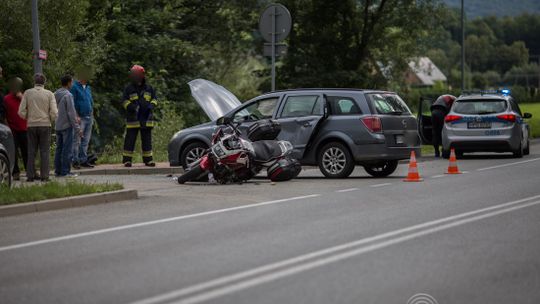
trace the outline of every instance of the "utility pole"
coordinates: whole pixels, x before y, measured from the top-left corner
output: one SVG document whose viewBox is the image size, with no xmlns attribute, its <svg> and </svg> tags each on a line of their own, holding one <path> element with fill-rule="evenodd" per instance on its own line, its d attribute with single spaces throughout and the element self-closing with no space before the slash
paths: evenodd
<svg viewBox="0 0 540 304">
<path fill-rule="evenodd" d="M 39 18 L 38 20 L 38 0 L 32 0 L 31 5 L 32 28 L 33 40 L 33 63 L 34 73 L 42 73 L 42 61 L 39 57 L 40 45 Z"/>
<path fill-rule="evenodd" d="M 464 12 L 464 0 L 461 0 L 461 90 L 464 91 L 465 89 L 465 38 L 465 34 L 464 21 L 465 17 Z"/>
</svg>

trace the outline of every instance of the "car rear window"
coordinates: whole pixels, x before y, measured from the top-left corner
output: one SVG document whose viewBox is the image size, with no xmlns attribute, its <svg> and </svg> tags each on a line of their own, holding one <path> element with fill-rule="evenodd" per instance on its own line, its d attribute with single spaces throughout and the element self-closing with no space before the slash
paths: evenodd
<svg viewBox="0 0 540 304">
<path fill-rule="evenodd" d="M 410 114 L 410 110 L 402 99 L 398 95 L 389 93 L 378 93 L 376 94 L 368 94 L 370 100 L 377 113 L 377 114 L 396 115 Z"/>
<path fill-rule="evenodd" d="M 455 103 L 452 109 L 455 113 L 461 114 L 476 115 L 492 114 L 504 112 L 507 110 L 507 102 L 504 100 L 496 99 L 494 100 L 465 100 L 459 101 Z"/>
</svg>

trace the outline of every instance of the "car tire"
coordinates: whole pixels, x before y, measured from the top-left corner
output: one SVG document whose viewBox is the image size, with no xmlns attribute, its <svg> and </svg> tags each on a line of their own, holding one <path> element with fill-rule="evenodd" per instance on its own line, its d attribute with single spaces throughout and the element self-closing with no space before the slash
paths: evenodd
<svg viewBox="0 0 540 304">
<path fill-rule="evenodd" d="M 527 147 L 524 149 L 523 154 L 526 155 L 530 155 L 530 142 L 531 141 L 527 140 Z"/>
<path fill-rule="evenodd" d="M 364 168 L 366 172 L 372 176 L 377 178 L 386 177 L 394 173 L 398 166 L 398 161 L 396 160 L 389 160 L 376 165 L 365 165 Z"/>
<path fill-rule="evenodd" d="M 450 157 L 450 155 L 451 151 L 449 150 L 447 150 L 443 149 L 442 152 L 442 158 L 447 159 L 451 158 Z"/>
<path fill-rule="evenodd" d="M 517 150 L 512 151 L 514 158 L 522 158 L 524 154 L 524 152 L 521 142 Z"/>
<path fill-rule="evenodd" d="M 12 184 L 12 175 L 10 162 L 6 155 L 0 153 L 0 187 L 4 187 L 11 188 Z"/>
<path fill-rule="evenodd" d="M 204 143 L 200 142 L 195 142 L 186 146 L 182 151 L 180 157 L 180 162 L 185 171 L 186 170 L 189 169 L 190 165 L 194 164 L 206 151 L 208 148 Z"/>
<path fill-rule="evenodd" d="M 355 167 L 355 163 L 353 158 L 348 148 L 344 144 L 337 142 L 332 142 L 325 145 L 319 150 L 318 157 L 318 162 L 319 168 L 323 175 L 329 178 L 345 178 L 349 176 L 353 171 Z"/>
</svg>

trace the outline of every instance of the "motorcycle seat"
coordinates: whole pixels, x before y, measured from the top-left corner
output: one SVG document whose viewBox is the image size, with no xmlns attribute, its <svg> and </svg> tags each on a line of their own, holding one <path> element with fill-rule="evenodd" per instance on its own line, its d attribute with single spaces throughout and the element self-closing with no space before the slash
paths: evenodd
<svg viewBox="0 0 540 304">
<path fill-rule="evenodd" d="M 255 153 L 255 160 L 259 162 L 267 162 L 278 157 L 282 155 L 282 151 L 277 141 L 273 140 L 263 140 L 257 141 L 252 143 Z"/>
</svg>

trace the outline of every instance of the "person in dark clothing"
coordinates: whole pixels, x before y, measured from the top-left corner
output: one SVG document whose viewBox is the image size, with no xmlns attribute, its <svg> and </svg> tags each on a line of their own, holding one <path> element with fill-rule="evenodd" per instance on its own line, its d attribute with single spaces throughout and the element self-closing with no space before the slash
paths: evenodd
<svg viewBox="0 0 540 304">
<path fill-rule="evenodd" d="M 157 105 L 156 93 L 153 87 L 146 83 L 145 75 L 145 71 L 143 67 L 139 65 L 134 65 L 130 71 L 130 75 L 131 83 L 124 89 L 122 105 L 126 111 L 126 132 L 124 144 L 123 163 L 125 167 L 131 167 L 135 144 L 139 131 L 141 135 L 143 163 L 147 166 L 152 167 L 156 166 L 153 160 L 152 141 L 152 130 L 155 123 L 153 117 L 153 113 L 154 109 Z"/>
<path fill-rule="evenodd" d="M 4 124 L 8 124 L 7 123 L 5 120 L 5 110 L 3 102 L 4 95 L 3 94 L 3 89 L 4 88 L 0 87 L 0 123 Z M 3 70 L 1 66 L 0 67 L 0 83 L 3 79 Z"/>
<path fill-rule="evenodd" d="M 4 97 L 3 103 L 6 122 L 12 132 L 14 138 L 16 154 L 13 176 L 14 180 L 20 180 L 19 156 L 22 158 L 25 169 L 26 169 L 28 152 L 27 145 L 27 121 L 18 115 L 18 111 L 21 103 L 23 95 L 22 91 L 23 83 L 22 79 L 17 77 L 9 80 L 9 94 Z"/>
<path fill-rule="evenodd" d="M 442 144 L 442 132 L 444 125 L 444 120 L 456 98 L 455 96 L 449 95 L 443 95 L 438 97 L 436 101 L 432 104 L 431 108 L 432 130 L 432 137 L 433 145 L 435 149 L 435 157 L 440 157 L 440 152 L 439 148 Z"/>
</svg>

